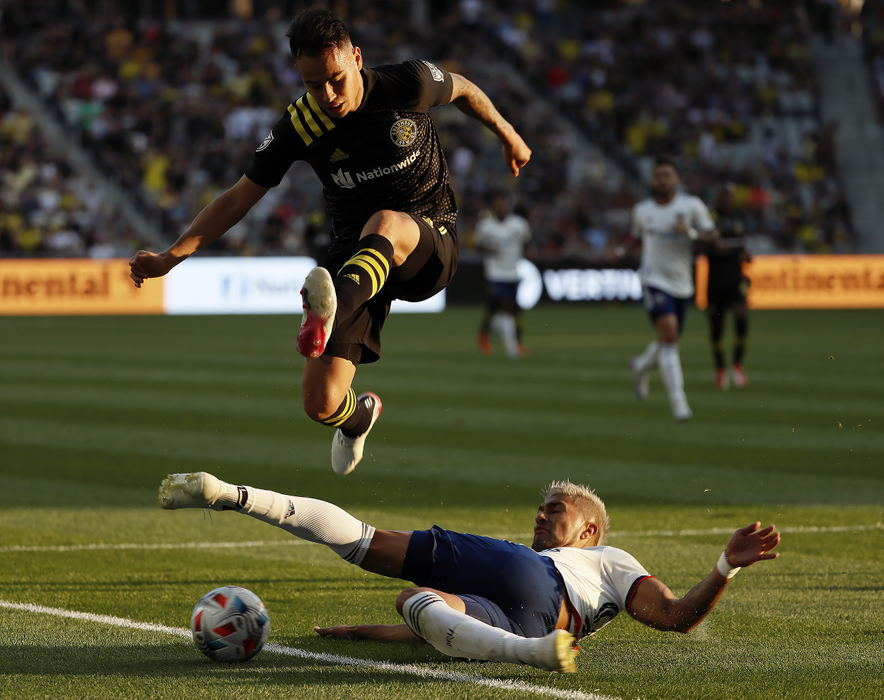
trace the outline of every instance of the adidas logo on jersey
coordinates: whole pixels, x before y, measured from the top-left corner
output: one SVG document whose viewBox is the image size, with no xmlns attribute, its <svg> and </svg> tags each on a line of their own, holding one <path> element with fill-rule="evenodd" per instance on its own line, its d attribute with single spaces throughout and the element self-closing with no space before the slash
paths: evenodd
<svg viewBox="0 0 884 700">
<path fill-rule="evenodd" d="M 334 163 L 348 158 L 349 156 L 339 148 L 336 148 L 332 154 L 330 158 L 330 162 Z"/>
</svg>

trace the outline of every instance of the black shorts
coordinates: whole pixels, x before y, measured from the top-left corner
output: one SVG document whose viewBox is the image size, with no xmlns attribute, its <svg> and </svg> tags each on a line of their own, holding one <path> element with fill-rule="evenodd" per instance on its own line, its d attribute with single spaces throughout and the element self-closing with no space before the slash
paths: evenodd
<svg viewBox="0 0 884 700">
<path fill-rule="evenodd" d="M 381 331 L 393 300 L 420 301 L 430 298 L 447 286 L 456 271 L 458 256 L 456 232 L 452 226 L 431 225 L 430 220 L 409 213 L 420 230 L 420 239 L 416 248 L 400 267 L 393 267 L 384 288 L 357 310 L 351 318 L 336 326 L 326 346 L 324 356 L 342 357 L 358 365 L 378 361 L 381 353 Z M 359 248 L 358 238 L 352 245 L 330 250 L 326 266 L 333 277 Z"/>
<path fill-rule="evenodd" d="M 522 636 L 540 638 L 555 629 L 565 589 L 563 579 L 550 558 L 541 555 L 524 545 L 482 536 L 458 533 L 434 526 L 430 529 L 412 532 L 405 558 L 401 577 L 423 587 L 427 587 L 457 595 L 464 601 L 467 614 L 488 624 Z"/>
<path fill-rule="evenodd" d="M 707 292 L 708 307 L 711 309 L 727 309 L 731 307 L 745 302 L 748 294 L 749 282 L 748 278 L 743 278 L 737 284 L 721 285 L 708 285 Z"/>
</svg>

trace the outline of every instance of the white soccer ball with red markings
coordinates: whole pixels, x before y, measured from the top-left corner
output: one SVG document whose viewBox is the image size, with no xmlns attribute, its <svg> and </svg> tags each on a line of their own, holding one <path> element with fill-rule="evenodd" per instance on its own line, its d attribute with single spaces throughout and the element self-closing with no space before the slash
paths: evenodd
<svg viewBox="0 0 884 700">
<path fill-rule="evenodd" d="M 222 586 L 211 591 L 201 598 L 194 608 L 191 617 L 191 630 L 196 647 L 214 661 L 241 662 L 254 657 L 264 646 L 270 631 L 270 622 L 266 608 L 258 596 L 244 588 L 236 586 Z"/>
</svg>

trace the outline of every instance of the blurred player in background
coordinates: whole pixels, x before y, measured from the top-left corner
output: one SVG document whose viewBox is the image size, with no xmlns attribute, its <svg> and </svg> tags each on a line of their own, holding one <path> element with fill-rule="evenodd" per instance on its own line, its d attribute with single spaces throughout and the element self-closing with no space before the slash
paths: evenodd
<svg viewBox="0 0 884 700">
<path fill-rule="evenodd" d="M 708 306 L 707 310 L 710 326 L 710 337 L 716 369 L 716 387 L 724 391 L 729 385 L 723 342 L 725 319 L 728 310 L 733 314 L 735 331 L 730 378 L 736 388 L 744 388 L 747 383 L 747 378 L 742 364 L 748 332 L 747 296 L 749 287 L 749 280 L 743 272 L 743 264 L 751 259 L 745 245 L 746 227 L 744 218 L 733 207 L 733 192 L 731 187 L 725 187 L 720 192 L 715 204 L 716 220 L 719 237 L 709 243 L 706 253 L 709 265 L 707 289 Z"/>
<path fill-rule="evenodd" d="M 734 532 L 710 573 L 679 599 L 628 552 L 604 544 L 609 525 L 605 504 L 591 489 L 567 481 L 553 482 L 545 490 L 544 499 L 535 513 L 532 547 L 495 538 L 459 533 L 434 526 L 427 531 L 378 530 L 329 502 L 224 482 L 209 473 L 169 474 L 158 489 L 158 505 L 164 509 L 201 508 L 238 511 L 308 541 L 325 545 L 346 561 L 372 573 L 411 581 L 416 587 L 403 590 L 395 604 L 405 623 L 390 625 L 342 625 L 314 629 L 319 635 L 338 638 L 395 641 L 424 640 L 442 653 L 454 657 L 528 664 L 550 671 L 575 672 L 576 639 L 596 633 L 624 610 L 638 621 L 656 630 L 687 633 L 697 626 L 714 607 L 739 568 L 775 558 L 780 535 L 772 525 L 762 529 L 758 521 Z"/>
<path fill-rule="evenodd" d="M 484 269 L 487 285 L 486 309 L 480 325 L 479 336 L 480 349 L 486 354 L 491 354 L 493 349 L 490 337 L 492 329 L 500 336 L 509 357 L 518 358 L 524 354 L 520 313 L 517 297 L 519 277 L 517 268 L 526 246 L 531 241 L 531 231 L 527 220 L 512 211 L 511 196 L 505 192 L 496 192 L 492 198 L 490 212 L 480 220 L 476 228 L 475 239 L 476 248 L 484 254 Z"/>
<path fill-rule="evenodd" d="M 642 246 L 640 276 L 642 281 L 644 305 L 657 332 L 657 338 L 651 342 L 640 356 L 632 358 L 630 365 L 633 373 L 636 396 L 643 401 L 649 395 L 649 373 L 654 367 L 659 366 L 673 416 L 677 421 L 685 421 L 693 416 L 686 397 L 678 344 L 687 310 L 694 294 L 693 273 L 694 246 L 697 241 L 708 242 L 715 238 L 716 230 L 708 209 L 698 197 L 679 192 L 680 179 L 675 160 L 662 156 L 655 160 L 651 181 L 652 196 L 636 204 L 632 211 L 631 234 Z"/>
<path fill-rule="evenodd" d="M 488 127 L 502 141 L 504 158 L 515 177 L 530 158 L 532 152 L 512 126 L 499 113 L 485 93 L 461 75 L 447 72 L 427 61 L 416 60 L 370 69 L 364 67 L 360 48 L 353 46 L 347 27 L 335 14 L 323 9 L 309 9 L 296 17 L 287 33 L 294 62 L 307 91 L 292 103 L 256 150 L 251 164 L 236 184 L 209 204 L 172 246 L 162 253 L 139 251 L 130 260 L 131 276 L 137 287 L 147 278 L 162 276 L 187 257 L 218 239 L 253 207 L 270 188 L 278 185 L 294 160 L 308 161 L 321 181 L 333 232 L 325 265 L 309 272 L 302 291 L 304 310 L 297 348 L 307 359 L 302 380 L 304 410 L 310 418 L 336 429 L 332 445 L 332 467 L 336 473 L 348 474 L 362 458 L 366 436 L 381 412 L 379 396 L 370 392 L 357 397 L 351 385 L 358 365 L 380 359 L 381 330 L 394 298 L 417 301 L 429 298 L 446 286 L 455 272 L 457 259 L 456 208 L 448 168 L 428 109 L 450 103 Z"/>
</svg>

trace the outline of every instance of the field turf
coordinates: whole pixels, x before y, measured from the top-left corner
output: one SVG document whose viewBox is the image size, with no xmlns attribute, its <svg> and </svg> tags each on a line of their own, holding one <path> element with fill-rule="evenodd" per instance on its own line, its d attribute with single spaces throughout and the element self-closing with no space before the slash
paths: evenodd
<svg viewBox="0 0 884 700">
<path fill-rule="evenodd" d="M 67 697 L 516 698 L 522 697 L 709 698 L 879 698 L 884 696 L 884 317 L 880 311 L 753 313 L 746 390 L 715 391 L 704 317 L 692 311 L 681 349 L 694 420 L 682 425 L 672 422 L 657 374 L 647 403 L 634 400 L 627 363 L 652 337 L 641 309 L 631 306 L 536 308 L 524 320 L 529 355 L 521 361 L 479 355 L 474 338 L 480 309 L 459 307 L 440 315 L 390 317 L 382 362 L 360 368 L 355 389 L 380 392 L 385 406 L 357 472 L 341 479 L 329 467 L 330 430 L 308 420 L 300 410 L 300 357 L 295 352 L 296 317 L 2 318 L 0 324 L 0 698 Z M 235 513 L 165 512 L 153 505 L 157 486 L 167 472 L 206 469 L 230 481 L 331 500 L 378 527 L 407 529 L 439 525 L 527 542 L 542 485 L 557 477 L 592 484 L 607 502 L 613 528 L 608 544 L 625 548 L 679 595 L 709 573 L 732 530 L 758 519 L 782 529 L 781 558 L 741 571 L 709 618 L 691 635 L 655 632 L 622 614 L 596 636 L 581 641 L 578 674 L 561 676 L 514 665 L 453 661 L 424 646 L 325 640 L 313 635 L 313 624 L 397 621 L 392 602 L 404 584 L 352 568 L 323 547 L 299 542 L 281 531 Z M 244 585 L 262 597 L 271 612 L 273 645 L 248 664 L 229 666 L 209 662 L 182 633 L 196 599 L 221 583 Z"/>
</svg>

